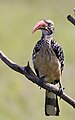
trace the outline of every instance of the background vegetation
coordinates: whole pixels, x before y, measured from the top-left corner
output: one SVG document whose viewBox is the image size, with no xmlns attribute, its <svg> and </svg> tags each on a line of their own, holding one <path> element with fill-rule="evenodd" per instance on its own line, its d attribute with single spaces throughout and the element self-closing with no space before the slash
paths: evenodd
<svg viewBox="0 0 75 120">
<path fill-rule="evenodd" d="M 65 92 L 73 98 L 75 99 L 75 28 L 71 23 L 67 21 L 66 16 L 69 14 L 73 15 L 72 9 L 75 7 L 75 0 L 5 0 L 0 0 L 0 48 L 10 59 L 19 64 L 23 66 L 26 65 L 27 61 L 29 60 L 32 67 L 32 62 L 31 57 L 32 51 L 35 44 L 40 38 L 41 33 L 37 32 L 36 34 L 32 35 L 32 30 L 34 26 L 39 20 L 43 18 L 46 19 L 51 19 L 54 21 L 55 25 L 55 37 L 54 35 L 55 40 L 59 42 L 62 46 L 64 50 L 65 56 L 65 68 L 63 73 L 62 82 L 63 80 L 63 85 L 65 88 Z M 61 110 L 60 115 L 59 117 L 46 117 L 44 114 L 44 91 L 42 88 L 40 91 L 39 87 L 30 82 L 23 76 L 13 71 L 9 68 L 1 61 L 0 62 L 0 120 L 74 120 L 75 118 L 75 110 L 70 106 L 62 100 L 59 100 Z"/>
</svg>

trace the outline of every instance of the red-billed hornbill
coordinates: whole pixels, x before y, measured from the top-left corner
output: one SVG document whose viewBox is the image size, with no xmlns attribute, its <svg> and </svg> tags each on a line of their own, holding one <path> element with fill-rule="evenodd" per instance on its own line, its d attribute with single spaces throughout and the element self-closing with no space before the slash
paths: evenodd
<svg viewBox="0 0 75 120">
<path fill-rule="evenodd" d="M 55 85 L 55 84 L 59 83 L 61 89 L 62 87 L 61 82 L 61 78 L 62 72 L 64 65 L 64 54 L 62 49 L 60 45 L 55 41 L 54 40 L 53 35 L 54 37 L 54 25 L 53 21 L 49 20 L 40 20 L 35 26 L 33 29 L 32 33 L 33 33 L 38 30 L 41 30 L 42 32 L 42 36 L 40 40 L 38 41 L 33 50 L 32 58 L 35 71 L 37 75 L 40 79 L 44 76 L 44 81 L 46 81 L 47 82 Z M 49 116 L 50 115 L 59 115 L 59 110 L 60 112 L 59 108 L 57 95 L 53 93 L 48 91 L 49 90 L 46 90 L 45 99 L 45 115 Z"/>
</svg>

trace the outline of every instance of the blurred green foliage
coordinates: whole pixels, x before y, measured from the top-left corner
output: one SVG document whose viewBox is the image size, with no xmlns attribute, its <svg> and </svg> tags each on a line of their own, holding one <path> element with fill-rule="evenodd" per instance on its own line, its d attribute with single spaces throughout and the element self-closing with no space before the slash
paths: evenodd
<svg viewBox="0 0 75 120">
<path fill-rule="evenodd" d="M 64 50 L 65 56 L 65 68 L 64 70 L 62 80 L 63 78 L 63 85 L 65 88 L 65 92 L 70 96 L 75 99 L 75 46 L 75 29 L 73 25 L 69 22 L 67 21 L 66 16 L 69 14 L 73 15 L 72 11 L 75 6 L 75 0 L 5 0 L 0 0 L 0 48 L 10 59 L 23 66 L 26 65 L 27 61 L 29 60 L 32 67 L 32 62 L 31 58 L 32 50 L 35 44 L 40 38 L 41 33 L 39 32 L 38 32 L 32 36 L 32 30 L 34 26 L 39 20 L 43 18 L 46 19 L 51 19 L 54 21 L 55 25 L 55 37 L 54 35 L 55 40 L 59 42 L 62 46 Z M 58 117 L 46 117 L 44 114 L 44 90 L 40 90 L 39 87 L 30 82 L 23 76 L 13 71 L 7 67 L 4 63 L 0 61 L 0 120 L 51 120 L 74 120 L 75 118 L 75 111 L 72 107 L 61 100 L 59 100 L 60 107 L 61 109 L 60 116 Z"/>
</svg>

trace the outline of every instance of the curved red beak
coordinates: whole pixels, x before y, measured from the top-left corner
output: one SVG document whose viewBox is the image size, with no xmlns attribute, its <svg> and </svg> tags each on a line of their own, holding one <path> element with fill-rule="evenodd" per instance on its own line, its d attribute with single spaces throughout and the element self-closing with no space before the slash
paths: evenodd
<svg viewBox="0 0 75 120">
<path fill-rule="evenodd" d="M 32 32 L 33 33 L 39 29 L 41 29 L 43 27 L 47 26 L 46 22 L 43 20 L 42 20 L 38 22 L 33 29 Z"/>
</svg>

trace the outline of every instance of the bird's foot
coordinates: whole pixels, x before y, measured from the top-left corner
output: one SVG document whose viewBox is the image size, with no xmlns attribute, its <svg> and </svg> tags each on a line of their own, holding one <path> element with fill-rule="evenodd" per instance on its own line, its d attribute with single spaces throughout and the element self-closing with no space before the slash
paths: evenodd
<svg viewBox="0 0 75 120">
<path fill-rule="evenodd" d="M 42 83 L 43 84 L 45 76 L 43 76 L 38 79 L 40 79 L 39 82 L 40 90 L 41 88 Z"/>
<path fill-rule="evenodd" d="M 62 96 L 65 88 L 63 86 L 59 87 L 59 88 L 60 100 Z"/>
<path fill-rule="evenodd" d="M 59 90 L 60 100 L 62 96 L 65 88 L 62 86 L 62 83 L 60 79 L 59 84 Z"/>
</svg>

